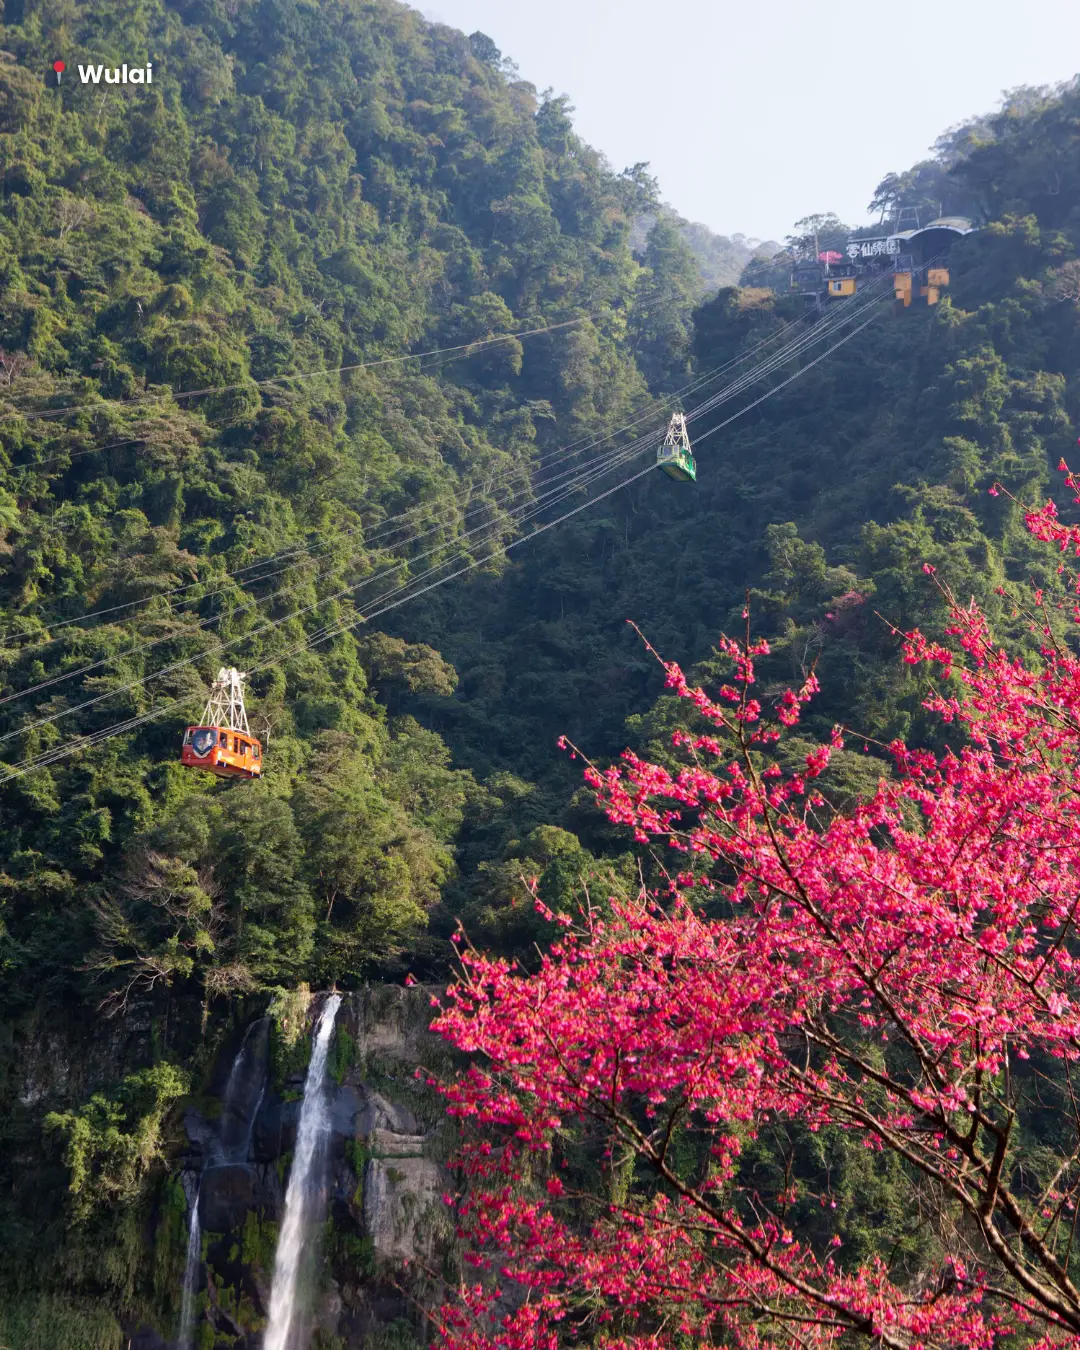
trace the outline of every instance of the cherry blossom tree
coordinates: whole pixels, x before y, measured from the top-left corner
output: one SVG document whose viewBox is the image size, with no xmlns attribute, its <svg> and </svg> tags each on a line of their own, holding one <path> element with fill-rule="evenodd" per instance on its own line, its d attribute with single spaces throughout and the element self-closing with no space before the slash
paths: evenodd
<svg viewBox="0 0 1080 1350">
<path fill-rule="evenodd" d="M 896 743 L 876 792 L 847 815 L 830 811 L 819 780 L 846 736 L 838 727 L 794 775 L 779 768 L 776 749 L 817 689 L 814 675 L 767 707 L 754 679 L 765 642 L 723 640 L 731 681 L 711 696 L 666 663 L 667 686 L 696 709 L 699 730 L 673 734 L 684 767 L 670 771 L 625 752 L 617 766 L 585 772 L 609 818 L 679 860 L 666 890 L 584 907 L 580 920 L 547 914 L 564 931 L 531 970 L 480 954 L 460 935 L 461 975 L 442 1003 L 434 1026 L 473 1063 L 444 1093 L 464 1132 L 456 1210 L 474 1272 L 440 1316 L 444 1343 L 460 1350 L 521 1350 L 579 1343 L 619 1347 L 917 1347 L 1080 1346 L 1080 1099 L 1080 940 L 1080 662 L 1056 635 L 1040 595 L 1034 605 L 1042 656 L 1024 660 L 1001 649 L 976 605 L 960 605 L 943 586 L 949 609 L 948 646 L 908 633 L 903 658 L 928 672 L 926 703 L 948 726 L 956 748 L 940 755 Z M 915 1254 L 853 1253 L 825 1176 L 805 1164 L 807 1142 L 829 1135 L 884 1166 L 923 1233 Z M 1080 535 L 1049 507 L 1027 515 L 1032 533 L 1080 555 Z"/>
</svg>

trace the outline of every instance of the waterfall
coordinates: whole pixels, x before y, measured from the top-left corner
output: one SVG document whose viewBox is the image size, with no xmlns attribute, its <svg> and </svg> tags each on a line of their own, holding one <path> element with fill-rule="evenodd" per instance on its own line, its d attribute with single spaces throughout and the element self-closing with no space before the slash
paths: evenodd
<svg viewBox="0 0 1080 1350">
<path fill-rule="evenodd" d="M 222 1096 L 222 1112 L 223 1116 L 230 1108 L 234 1099 L 238 1082 L 244 1063 L 245 1054 L 252 1032 L 268 1019 L 261 1019 L 248 1025 L 245 1032 L 239 1049 L 234 1057 Z"/>
<path fill-rule="evenodd" d="M 253 1131 L 266 1088 L 269 1027 L 269 1018 L 261 1018 L 249 1025 L 234 1060 L 222 1096 L 222 1108 L 218 1128 L 220 1151 L 214 1162 L 233 1163 L 247 1163 Z"/>
<path fill-rule="evenodd" d="M 221 1099 L 222 1108 L 217 1141 L 203 1161 L 206 1170 L 230 1161 L 247 1162 L 255 1120 L 266 1088 L 266 1057 L 270 1019 L 263 1018 L 249 1025 L 233 1061 Z M 201 1232 L 199 1216 L 200 1183 L 197 1179 L 191 1187 L 189 1231 L 182 1291 L 180 1327 L 176 1350 L 193 1350 L 197 1299 L 201 1267 Z M 256 1087 L 258 1096 L 252 1100 Z"/>
<path fill-rule="evenodd" d="M 201 1264 L 201 1236 L 199 1218 L 199 1190 L 196 1184 L 191 1197 L 191 1208 L 185 1270 L 183 1282 L 180 1327 L 178 1339 L 178 1350 L 192 1350 L 194 1343 L 194 1333 L 196 1309 L 196 1302 Z"/>
<path fill-rule="evenodd" d="M 286 1193 L 284 1216 L 276 1250 L 268 1323 L 263 1342 L 263 1350 L 288 1350 L 296 1319 L 300 1266 L 307 1239 L 313 1226 L 322 1217 L 317 1213 L 321 1190 L 322 1147 L 329 1131 L 328 1049 L 342 995 L 334 993 L 326 1001 L 315 1028 L 311 1056 L 306 1076 L 295 1150 Z"/>
</svg>

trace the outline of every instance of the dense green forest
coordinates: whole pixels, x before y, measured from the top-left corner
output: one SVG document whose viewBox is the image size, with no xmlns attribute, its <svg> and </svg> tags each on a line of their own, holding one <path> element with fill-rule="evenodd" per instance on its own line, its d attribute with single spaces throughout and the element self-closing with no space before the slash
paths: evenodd
<svg viewBox="0 0 1080 1350">
<path fill-rule="evenodd" d="M 738 631 L 748 590 L 756 628 L 772 639 L 774 680 L 797 678 L 815 663 L 824 688 L 814 714 L 818 731 L 840 721 L 879 740 L 930 735 L 893 629 L 940 623 L 938 592 L 921 567 L 928 562 L 963 596 L 974 595 L 998 624 L 1022 641 L 1026 628 L 997 590 L 1005 581 L 1045 581 L 1056 565 L 1020 526 L 1018 503 L 1057 495 L 1055 466 L 1073 451 L 1080 402 L 1078 304 L 1080 195 L 1066 184 L 1078 160 L 1076 85 L 1061 91 L 1018 93 L 999 115 L 944 138 L 939 159 L 883 181 L 878 205 L 927 207 L 927 185 L 948 209 L 971 211 L 983 227 L 952 250 L 950 291 L 940 306 L 886 317 L 769 402 L 698 446 L 699 480 L 694 490 L 662 494 L 650 482 L 549 534 L 504 581 L 460 597 L 422 600 L 398 619 L 403 635 L 440 632 L 438 646 L 460 672 L 459 696 L 434 715 L 452 746 L 467 746 L 479 771 L 515 764 L 534 778 L 554 773 L 548 747 L 562 732 L 598 754 L 616 754 L 629 737 L 652 736 L 663 725 L 665 701 L 624 723 L 628 707 L 647 708 L 657 679 L 655 666 L 624 621 L 631 617 L 665 657 L 699 661 L 719 631 Z M 799 313 L 794 301 L 756 285 L 723 289 L 693 310 L 692 363 L 699 371 L 718 366 Z M 560 795 L 573 791 L 575 768 L 566 764 Z M 692 431 L 699 437 L 722 417 L 719 412 Z M 996 479 L 1013 495 L 989 495 Z M 783 278 L 782 256 L 770 265 Z"/>
<path fill-rule="evenodd" d="M 660 753 L 675 712 L 629 618 L 665 657 L 700 664 L 746 604 L 774 645 L 769 679 L 784 681 L 816 664 L 824 688 L 810 730 L 841 721 L 875 739 L 930 736 L 892 627 L 941 624 L 925 562 L 1023 641 L 1002 583 L 1052 578 L 1054 562 L 1028 541 L 1015 502 L 1045 498 L 1080 414 L 1080 88 L 1026 92 L 942 139 L 932 160 L 882 179 L 874 207 L 967 210 L 982 228 L 953 249 L 951 289 L 938 307 L 882 318 L 799 381 L 699 447 L 696 488 L 651 476 L 509 554 L 514 516 L 544 458 L 643 418 L 662 426 L 675 391 L 799 319 L 780 258 L 743 257 L 743 281 L 702 295 L 702 261 L 642 164 L 618 173 L 575 134 L 565 98 L 538 95 L 481 33 L 468 38 L 389 0 L 89 3 L 8 0 L 0 46 L 0 757 L 11 769 L 130 720 L 135 726 L 0 783 L 0 991 L 6 1094 L 0 1137 L 6 1298 L 30 1287 L 92 1289 L 110 1309 L 131 1303 L 140 1256 L 119 1250 L 105 1272 L 86 1264 L 95 1233 L 160 1174 L 142 1125 L 159 1127 L 190 1087 L 199 1042 L 242 1001 L 288 988 L 445 973 L 448 934 L 460 918 L 478 941 L 523 954 L 544 933 L 524 900 L 523 877 L 535 875 L 548 902 L 569 906 L 583 876 L 610 888 L 636 884 L 637 859 L 579 789 L 579 767 L 555 748 L 562 733 L 601 759 L 632 743 Z M 174 999 L 200 1008 L 181 1045 L 98 1099 L 18 1097 L 20 1048 L 58 1013 L 107 1028 L 135 1005 L 160 1018 Z M 250 719 L 267 747 L 263 781 L 227 785 L 180 768 L 179 739 L 221 663 L 250 670 Z M 372 624 L 339 631 L 386 589 L 441 562 L 476 567 Z M 82 86 L 74 64 L 151 61 L 152 86 Z M 855 754 L 842 757 L 839 789 L 878 771 Z M 69 74 L 57 85 L 49 65 L 65 54 Z M 44 1108 L 68 1112 L 46 1136 Z M 398 358 L 457 346 L 452 358 Z"/>
<path fill-rule="evenodd" d="M 668 359 L 657 322 L 683 334 L 674 363 L 690 363 L 687 313 L 665 313 L 665 281 L 634 262 L 626 245 L 628 221 L 642 203 L 642 177 L 619 178 L 575 138 L 562 105 L 502 76 L 495 55 L 396 6 L 185 11 L 145 8 L 130 16 L 31 10 L 6 36 L 4 334 L 8 366 L 5 483 L 10 554 L 4 576 L 5 679 L 12 692 L 90 663 L 98 668 L 3 709 L 13 763 L 179 696 L 196 708 L 214 659 L 128 690 L 131 681 L 206 649 L 245 665 L 263 665 L 352 606 L 337 593 L 373 574 L 410 534 L 450 550 L 466 524 L 488 523 L 496 552 L 502 507 L 525 489 L 534 455 L 635 412 L 649 396 L 627 333 L 660 365 Z M 170 951 L 177 975 L 223 993 L 282 981 L 343 979 L 387 958 L 420 923 L 454 869 L 452 844 L 465 818 L 497 814 L 501 798 L 450 761 L 439 737 L 406 715 L 386 717 L 405 692 L 451 693 L 455 676 L 429 647 L 349 635 L 268 667 L 251 684 L 252 712 L 269 745 L 266 780 L 244 793 L 219 792 L 179 769 L 175 750 L 185 708 L 91 754 L 17 780 L 4 800 L 6 994 L 14 1005 L 85 986 L 88 949 L 122 979 L 134 950 Z M 58 45 L 108 62 L 135 43 L 158 64 L 153 90 L 49 89 L 28 67 L 31 53 Z M 572 320 L 580 324 L 428 372 L 420 361 L 293 383 L 271 379 Z M 129 895 L 158 887 L 150 856 L 173 858 L 192 888 L 179 931 Z M 315 542 L 318 553 L 232 579 L 228 574 Z M 228 391 L 182 402 L 169 395 L 220 384 Z M 102 622 L 48 627 L 102 609 Z M 186 584 L 180 604 L 154 596 Z M 678 269 L 669 286 L 677 301 L 686 299 Z M 230 898 L 213 904 L 200 876 Z M 377 527 L 418 505 L 402 526 Z M 259 632 L 295 609 L 306 616 Z"/>
</svg>

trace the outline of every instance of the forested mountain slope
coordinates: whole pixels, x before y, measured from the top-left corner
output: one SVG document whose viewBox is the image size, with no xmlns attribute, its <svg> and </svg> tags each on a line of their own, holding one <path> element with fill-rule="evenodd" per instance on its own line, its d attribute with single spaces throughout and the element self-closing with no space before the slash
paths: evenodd
<svg viewBox="0 0 1080 1350">
<path fill-rule="evenodd" d="M 657 668 L 624 620 L 634 618 L 664 656 L 701 661 L 750 596 L 754 624 L 774 638 L 776 679 L 819 659 L 821 723 L 843 720 L 870 735 L 920 734 L 917 688 L 896 662 L 892 625 L 939 621 L 924 562 L 1025 638 L 994 588 L 1048 567 L 1026 544 L 1011 498 L 986 493 L 997 478 L 1019 499 L 1045 495 L 1056 459 L 1070 450 L 1080 395 L 1080 94 L 1030 95 L 980 123 L 944 168 L 979 205 L 983 229 L 955 251 L 951 295 L 937 309 L 881 319 L 762 408 L 700 443 L 697 488 L 651 476 L 505 558 L 534 465 L 648 414 L 660 426 L 672 393 L 798 317 L 789 298 L 731 286 L 701 302 L 699 270 L 676 225 L 662 213 L 635 259 L 630 225 L 658 207 L 644 169 L 618 174 L 576 136 L 564 102 L 515 79 L 489 40 L 430 24 L 392 0 L 96 5 L 11 0 L 0 37 L 0 758 L 13 769 L 129 720 L 136 726 L 0 784 L 0 947 L 6 1076 L 0 1221 L 8 1254 L 0 1310 L 46 1293 L 117 1316 L 171 1308 L 147 1233 L 180 1103 L 196 1091 L 231 1018 L 277 991 L 445 969 L 447 931 L 463 915 L 479 938 L 523 951 L 542 930 L 521 901 L 521 874 L 538 872 L 546 899 L 568 905 L 581 874 L 601 870 L 605 886 L 636 875 L 626 840 L 599 826 L 554 738 L 565 732 L 600 757 L 658 735 L 671 716 Z M 179 768 L 179 737 L 220 663 L 251 670 L 251 726 L 268 743 L 264 781 L 226 785 Z M 97 1028 L 122 1060 L 125 1027 L 142 1019 L 132 1078 L 61 1064 L 41 1089 L 25 1090 L 27 1056 L 69 1053 L 50 1030 L 57 1015 Z M 382 570 L 411 557 L 413 575 L 445 559 L 482 565 L 369 626 L 338 631 L 408 572 Z M 82 86 L 76 64 L 150 62 L 152 86 Z M 530 335 L 436 358 L 398 359 L 518 332 Z M 58 85 L 48 68 L 59 53 L 69 69 Z M 46 1110 L 69 1113 L 43 1135 Z"/>
<path fill-rule="evenodd" d="M 1003 581 L 1045 580 L 1048 560 L 1020 526 L 1016 502 L 988 491 L 998 479 L 1020 503 L 1058 494 L 1056 463 L 1074 452 L 1080 409 L 1080 185 L 1080 94 L 1075 85 L 1056 94 L 1026 95 L 990 121 L 949 172 L 963 197 L 980 205 L 983 227 L 952 250 L 950 292 L 938 307 L 883 315 L 860 335 L 769 401 L 713 436 L 706 435 L 729 411 L 722 408 L 691 427 L 699 466 L 697 486 L 660 491 L 649 480 L 543 538 L 502 584 L 477 599 L 471 639 L 459 601 L 451 618 L 441 595 L 400 615 L 402 633 L 432 632 L 461 675 L 458 697 L 441 712 L 446 735 L 455 717 L 477 764 L 549 764 L 549 744 L 565 731 L 592 753 L 616 753 L 625 741 L 626 704 L 647 701 L 658 671 L 624 620 L 633 618 L 668 659 L 699 660 L 719 629 L 740 630 L 747 589 L 756 627 L 774 641 L 773 678 L 788 680 L 816 662 L 825 690 L 816 704 L 820 727 L 841 721 L 880 739 L 919 732 L 919 694 L 895 656 L 900 647 L 890 628 L 939 622 L 938 595 L 922 566 L 929 562 L 962 596 L 975 595 L 995 620 L 1012 625 L 1012 606 L 995 593 Z M 792 320 L 797 303 L 766 291 L 730 289 L 703 303 L 694 313 L 694 368 L 708 370 Z"/>
<path fill-rule="evenodd" d="M 495 859 L 512 831 L 502 789 L 453 764 L 440 737 L 400 711 L 405 691 L 451 694 L 455 674 L 431 648 L 349 631 L 306 651 L 307 639 L 362 612 L 350 590 L 400 556 L 421 553 L 428 568 L 469 528 L 475 562 L 510 535 L 505 505 L 526 495 L 533 458 L 643 411 L 651 398 L 633 346 L 684 371 L 689 365 L 689 300 L 675 316 L 677 351 L 650 328 L 665 285 L 631 259 L 628 222 L 651 204 L 640 176 L 619 177 L 576 138 L 561 104 L 507 79 L 486 49 L 395 4 L 271 5 L 8 6 L 0 42 L 0 348 L 0 512 L 4 531 L 1 744 L 11 766 L 167 705 L 166 715 L 8 783 L 0 801 L 2 1007 L 9 1034 L 3 1136 L 6 1333 L 41 1322 L 37 1298 L 89 1298 L 104 1327 L 151 1289 L 143 1211 L 165 1120 L 176 1144 L 176 1096 L 196 1087 L 245 995 L 360 978 L 417 962 L 425 918 L 459 868 L 454 844 L 466 820 L 491 833 Z M 263 782 L 228 786 L 179 767 L 179 736 L 222 662 L 251 670 L 250 717 L 268 749 Z M 121 1058 L 88 1058 L 55 1030 L 126 1006 L 129 1015 L 99 1029 Z M 85 87 L 74 78 L 78 63 L 132 64 L 155 63 L 152 86 Z M 380 360 L 558 324 L 553 332 L 491 346 L 452 364 Z M 57 1134 L 42 1134 L 48 1109 L 75 1110 Z M 367 369 L 289 381 L 284 376 L 363 364 Z M 202 1034 L 177 1009 L 203 1003 Z M 61 51 L 69 69 L 59 86 L 48 67 Z M 51 1088 L 22 1088 L 40 1069 Z"/>
<path fill-rule="evenodd" d="M 640 181 L 616 176 L 575 137 L 558 99 L 544 103 L 474 54 L 466 39 L 397 5 L 27 9 L 4 33 L 3 179 L 4 519 L 8 551 L 3 576 L 5 689 L 50 684 L 3 706 L 6 757 L 12 764 L 178 697 L 191 704 L 91 753 L 18 779 L 4 794 L 6 997 L 15 1005 L 83 982 L 91 899 L 117 870 L 143 872 L 148 850 L 181 860 L 231 895 L 212 946 L 186 932 L 180 945 L 222 987 L 356 973 L 418 921 L 453 863 L 447 850 L 468 802 L 485 798 L 466 775 L 448 768 L 439 738 L 406 721 L 391 731 L 377 693 L 408 685 L 449 693 L 454 679 L 434 655 L 348 635 L 270 665 L 251 681 L 253 717 L 271 744 L 266 781 L 243 793 L 220 792 L 176 764 L 177 736 L 219 662 L 261 667 L 356 606 L 339 594 L 417 534 L 426 553 L 485 523 L 487 550 L 499 543 L 502 506 L 527 489 L 532 457 L 620 420 L 649 397 L 627 333 L 645 347 L 664 287 L 630 259 L 626 230 L 643 201 Z M 113 89 L 43 82 L 39 53 L 59 49 L 82 61 L 155 61 L 153 87 Z M 382 358 L 571 321 L 572 327 L 495 346 L 456 364 L 377 364 Z M 291 382 L 276 377 L 375 362 L 374 369 Z M 369 857 L 345 856 L 344 838 L 367 840 Z M 682 323 L 683 352 L 655 358 L 687 366 L 689 324 Z M 228 576 L 284 552 L 286 561 Z M 150 687 L 129 684 L 161 668 Z"/>
</svg>

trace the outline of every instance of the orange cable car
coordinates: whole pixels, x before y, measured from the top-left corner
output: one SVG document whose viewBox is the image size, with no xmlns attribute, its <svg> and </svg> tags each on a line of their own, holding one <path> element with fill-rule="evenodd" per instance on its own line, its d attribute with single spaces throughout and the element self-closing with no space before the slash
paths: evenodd
<svg viewBox="0 0 1080 1350">
<path fill-rule="evenodd" d="M 180 760 L 184 766 L 204 770 L 223 777 L 260 777 L 262 772 L 262 747 L 260 741 L 250 733 L 243 696 L 243 682 L 246 676 L 234 668 L 221 668 L 212 686 L 201 724 L 190 726 L 185 731 Z"/>
</svg>

